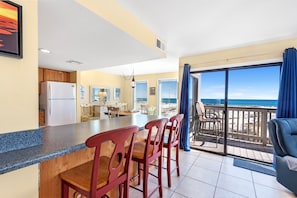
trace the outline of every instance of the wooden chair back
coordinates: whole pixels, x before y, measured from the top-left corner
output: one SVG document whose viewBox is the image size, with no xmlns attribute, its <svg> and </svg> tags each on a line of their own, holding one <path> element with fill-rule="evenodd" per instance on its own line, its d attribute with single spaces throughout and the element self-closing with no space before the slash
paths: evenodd
<svg viewBox="0 0 297 198">
<path fill-rule="evenodd" d="M 92 106 L 88 105 L 81 105 L 81 121 L 84 122 L 88 121 L 92 116 Z"/>
<path fill-rule="evenodd" d="M 140 113 L 145 114 L 147 114 L 147 110 L 148 106 L 147 104 L 141 104 L 140 107 Z"/>
<path fill-rule="evenodd" d="M 165 127 L 168 121 L 168 119 L 167 118 L 163 118 L 161 119 L 157 119 L 149 122 L 145 125 L 145 129 L 149 130 L 148 131 L 148 135 L 146 141 L 146 145 L 145 152 L 144 154 L 145 158 L 154 158 L 162 154 L 162 150 L 164 139 L 164 135 Z"/>
<path fill-rule="evenodd" d="M 137 126 L 128 127 L 117 129 L 106 132 L 100 133 L 91 137 L 86 140 L 86 145 L 91 148 L 95 146 L 95 153 L 93 163 L 91 181 L 91 197 L 96 197 L 99 195 L 104 195 L 104 194 L 125 181 L 129 181 L 129 167 L 132 155 L 133 148 L 134 144 L 135 135 L 139 130 Z M 104 168 L 106 167 L 99 167 L 101 149 L 102 144 L 110 140 L 113 144 L 113 151 L 110 157 L 110 160 L 107 166 L 109 170 L 108 181 L 106 181 L 106 185 L 97 190 L 98 175 L 100 174 L 100 169 Z M 126 145 L 130 146 L 127 152 L 125 152 L 125 147 Z M 104 192 L 100 192 L 101 188 Z"/>
<path fill-rule="evenodd" d="M 180 137 L 180 133 L 182 125 L 183 117 L 184 119 L 184 114 L 178 114 L 176 115 L 171 117 L 169 121 L 170 125 L 167 127 L 165 128 L 169 129 L 169 133 L 168 138 L 166 142 L 167 144 L 171 144 L 171 146 L 176 146 L 174 145 L 178 144 Z"/>
<path fill-rule="evenodd" d="M 109 106 L 107 107 L 108 111 L 108 117 L 110 118 L 119 117 L 119 112 L 120 108 L 118 107 Z"/>
</svg>

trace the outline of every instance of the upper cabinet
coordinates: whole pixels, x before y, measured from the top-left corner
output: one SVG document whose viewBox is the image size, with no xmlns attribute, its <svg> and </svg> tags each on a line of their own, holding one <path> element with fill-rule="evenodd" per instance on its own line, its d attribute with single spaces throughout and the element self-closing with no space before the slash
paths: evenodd
<svg viewBox="0 0 297 198">
<path fill-rule="evenodd" d="M 65 72 L 56 70 L 46 69 L 42 69 L 44 70 L 43 74 L 44 72 L 44 81 L 52 81 L 65 82 L 69 82 L 70 78 L 70 74 L 69 72 Z"/>
</svg>

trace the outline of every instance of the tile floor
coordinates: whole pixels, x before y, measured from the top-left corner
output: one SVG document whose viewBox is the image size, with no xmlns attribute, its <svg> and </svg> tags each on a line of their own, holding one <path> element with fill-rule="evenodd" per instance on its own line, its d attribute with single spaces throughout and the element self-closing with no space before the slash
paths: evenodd
<svg viewBox="0 0 297 198">
<path fill-rule="evenodd" d="M 163 197 L 167 198 L 183 198 L 187 197 L 192 198 L 241 198 L 245 197 L 254 198 L 291 198 L 295 197 L 292 193 L 277 182 L 275 177 L 241 168 L 233 166 L 233 158 L 208 153 L 201 151 L 192 150 L 189 152 L 180 151 L 180 160 L 181 176 L 178 178 L 175 171 L 172 175 L 172 188 L 167 188 L 167 178 L 165 170 L 162 172 L 163 184 Z M 141 192 L 131 188 L 130 193 L 130 198 L 137 198 L 142 197 Z M 157 180 L 153 177 L 150 177 L 149 189 L 153 188 L 157 184 Z M 158 191 L 153 194 L 153 197 L 159 197 Z M 175 167 L 173 162 L 171 167 Z"/>
</svg>

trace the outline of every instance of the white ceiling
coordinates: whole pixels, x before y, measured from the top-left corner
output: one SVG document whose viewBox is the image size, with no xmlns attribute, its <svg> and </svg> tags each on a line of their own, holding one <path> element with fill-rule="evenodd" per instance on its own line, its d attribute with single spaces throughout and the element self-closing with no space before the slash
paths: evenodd
<svg viewBox="0 0 297 198">
<path fill-rule="evenodd" d="M 39 48 L 51 50 L 50 54 L 39 52 L 39 66 L 42 67 L 62 70 L 67 71 L 84 70 L 97 69 L 99 68 L 131 63 L 159 58 L 161 53 L 151 49 L 96 15 L 72 0 L 38 0 L 38 31 L 39 36 L 38 41 Z M 82 64 L 70 63 L 67 62 L 77 61 Z"/>
<path fill-rule="evenodd" d="M 149 49 L 137 42 L 126 34 L 118 30 L 99 17 L 70 0 L 39 0 L 39 47 L 48 48 L 53 51 L 50 55 L 40 54 L 39 59 L 39 66 L 50 67 L 65 70 L 79 70 L 96 69 L 104 67 L 104 71 L 126 75 L 134 69 L 136 74 L 176 71 L 178 67 L 178 57 L 204 53 L 277 40 L 297 37 L 297 14 L 296 10 L 297 0 L 205 0 L 152 0 L 148 1 L 140 0 L 116 0 L 160 37 L 166 44 L 166 52 L 169 58 L 151 61 L 145 64 L 143 61 L 155 59 L 159 57 Z M 65 61 L 73 59 L 84 63 L 79 65 L 65 63 Z M 133 62 L 142 62 L 135 64 L 130 64 Z"/>
</svg>

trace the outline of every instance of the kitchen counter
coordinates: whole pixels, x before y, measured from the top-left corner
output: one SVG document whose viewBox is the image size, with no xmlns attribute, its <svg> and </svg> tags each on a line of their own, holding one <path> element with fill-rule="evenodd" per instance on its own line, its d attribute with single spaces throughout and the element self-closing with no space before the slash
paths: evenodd
<svg viewBox="0 0 297 198">
<path fill-rule="evenodd" d="M 0 154 L 0 174 L 2 174 L 25 167 L 34 164 L 42 162 L 84 149 L 86 148 L 85 141 L 87 138 L 95 134 L 114 129 L 128 126 L 135 125 L 142 129 L 146 123 L 153 119 L 157 119 L 157 116 L 150 116 L 139 114 L 131 116 L 126 116 L 103 120 L 92 120 L 92 121 L 75 124 L 47 127 L 42 128 L 42 140 L 41 144 L 26 147 L 19 149 L 11 150 Z"/>
</svg>

